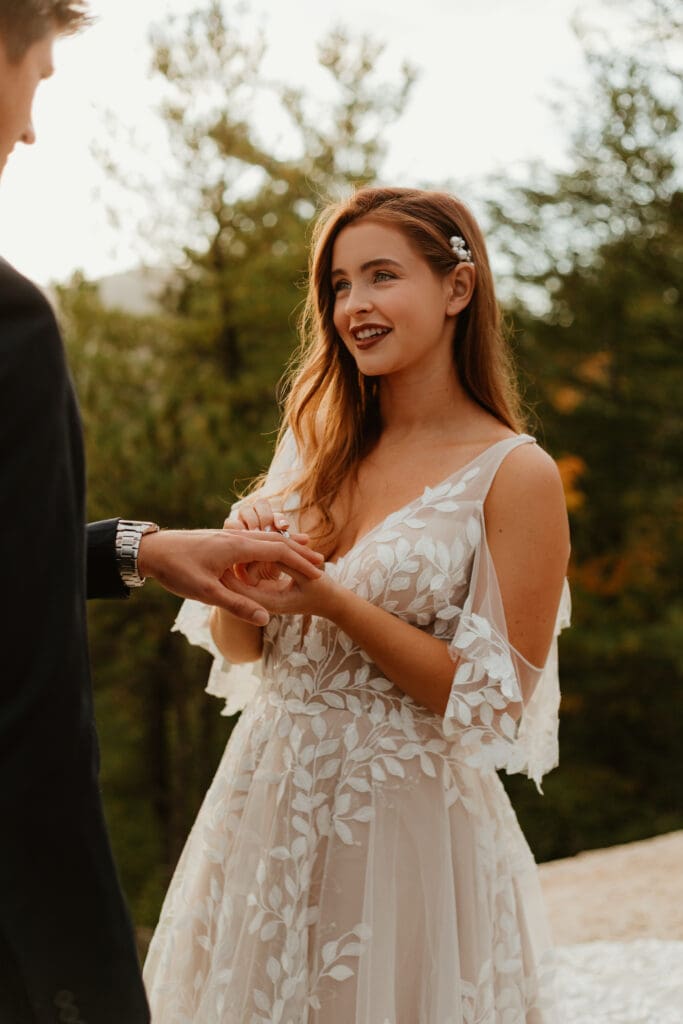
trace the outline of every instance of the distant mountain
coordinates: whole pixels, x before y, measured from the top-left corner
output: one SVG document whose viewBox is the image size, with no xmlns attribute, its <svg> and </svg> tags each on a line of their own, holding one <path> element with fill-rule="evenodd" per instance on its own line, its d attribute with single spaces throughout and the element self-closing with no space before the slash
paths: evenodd
<svg viewBox="0 0 683 1024">
<path fill-rule="evenodd" d="M 143 267 L 136 269 L 104 277 L 96 282 L 102 304 L 108 309 L 119 309 L 135 315 L 145 315 L 157 313 L 161 310 L 160 296 L 172 278 L 172 271 L 162 268 Z"/>
<path fill-rule="evenodd" d="M 165 268 L 142 267 L 107 276 L 89 282 L 97 288 L 100 300 L 106 309 L 117 309 L 133 315 L 152 315 L 162 310 L 161 297 L 165 288 L 173 282 L 174 272 Z M 39 286 L 55 309 L 59 307 L 57 287 L 53 285 Z"/>
</svg>

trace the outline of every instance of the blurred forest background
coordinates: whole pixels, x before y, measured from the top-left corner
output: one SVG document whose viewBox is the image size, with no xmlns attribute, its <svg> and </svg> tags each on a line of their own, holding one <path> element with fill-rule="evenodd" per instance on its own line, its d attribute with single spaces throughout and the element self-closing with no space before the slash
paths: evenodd
<svg viewBox="0 0 683 1024">
<path fill-rule="evenodd" d="M 507 267 L 501 288 L 530 414 L 530 427 L 561 466 L 572 523 L 573 627 L 561 641 L 562 686 L 561 766 L 547 778 L 543 799 L 525 779 L 505 779 L 535 857 L 543 861 L 683 827 L 681 741 L 683 651 L 680 467 L 683 313 L 682 91 L 680 69 L 665 66 L 659 41 L 683 28 L 679 12 L 671 0 L 643 0 L 634 6 L 638 43 L 629 53 L 585 40 L 592 87 L 557 110 L 571 132 L 570 163 L 560 171 L 530 166 L 526 180 L 488 182 L 484 226 L 497 261 Z M 154 64 L 165 98 L 162 111 L 174 154 L 167 173 L 175 204 L 166 210 L 160 197 L 148 196 L 153 218 L 176 225 L 182 247 L 158 312 L 143 317 L 102 306 L 96 285 L 79 278 L 60 290 L 59 300 L 86 430 L 89 465 L 89 518 L 125 516 L 154 519 L 168 527 L 221 526 L 236 482 L 243 482 L 267 466 L 278 421 L 277 384 L 296 342 L 296 312 L 303 298 L 311 221 L 322 204 L 361 183 L 381 181 L 384 126 L 401 116 L 416 75 L 407 66 L 397 82 L 379 81 L 375 69 L 382 45 L 338 31 L 320 45 L 320 62 L 334 80 L 338 100 L 321 115 L 297 89 L 266 84 L 259 75 L 260 44 L 241 39 L 238 24 L 216 2 L 185 21 L 154 34 Z M 105 805 L 123 883 L 139 926 L 154 925 L 166 885 L 233 725 L 204 690 L 209 658 L 170 630 L 179 602 L 151 584 L 129 602 L 92 604 L 91 633 Z M 256 94 L 268 89 L 290 118 L 293 157 L 284 159 L 264 146 L 250 113 Z M 455 182 L 399 182 L 452 189 Z"/>
</svg>

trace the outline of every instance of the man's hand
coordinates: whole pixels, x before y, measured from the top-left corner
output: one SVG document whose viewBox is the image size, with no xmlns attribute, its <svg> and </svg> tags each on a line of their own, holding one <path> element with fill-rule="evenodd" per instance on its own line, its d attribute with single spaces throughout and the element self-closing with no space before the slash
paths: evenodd
<svg viewBox="0 0 683 1024">
<path fill-rule="evenodd" d="M 306 533 L 289 533 L 289 520 L 285 514 L 275 510 L 268 499 L 258 498 L 251 502 L 242 502 L 235 515 L 225 519 L 223 529 L 228 530 L 241 530 L 270 532 L 274 530 L 284 536 L 304 545 L 309 545 L 310 539 Z M 283 569 L 275 562 L 257 562 L 249 565 L 244 563 L 238 564 L 233 568 L 237 578 L 246 585 L 254 586 L 261 580 L 280 580 Z"/>
<path fill-rule="evenodd" d="M 141 576 L 154 578 L 167 590 L 181 597 L 195 599 L 209 605 L 215 605 L 248 622 L 261 626 L 268 622 L 269 614 L 260 604 L 233 589 L 231 583 L 236 581 L 232 571 L 234 565 L 255 562 L 278 563 L 284 571 L 291 569 L 310 579 L 320 578 L 323 556 L 292 539 L 275 532 L 236 530 L 197 530 L 181 531 L 169 530 L 147 534 L 141 539 L 138 557 L 138 570 Z"/>
</svg>

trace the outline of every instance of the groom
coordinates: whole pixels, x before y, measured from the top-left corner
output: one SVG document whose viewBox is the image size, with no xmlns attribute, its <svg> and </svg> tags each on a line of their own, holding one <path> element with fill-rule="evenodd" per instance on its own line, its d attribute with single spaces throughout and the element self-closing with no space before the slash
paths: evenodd
<svg viewBox="0 0 683 1024">
<path fill-rule="evenodd" d="M 317 556 L 280 535 L 215 531 L 159 531 L 155 524 L 111 520 L 85 527 L 83 450 L 78 411 L 67 371 L 60 335 L 49 305 L 34 286 L 0 258 L 0 557 L 4 594 L 0 654 L 0 1024 L 142 1024 L 150 1019 L 139 973 L 132 930 L 111 855 L 98 788 L 98 754 L 90 686 L 85 613 L 86 581 L 88 596 L 124 597 L 150 575 L 175 594 L 197 598 L 262 624 L 268 619 L 264 609 L 240 593 L 231 569 L 236 562 L 273 561 L 315 577 Z M 56 35 L 77 30 L 87 19 L 83 0 L 0 0 L 0 174 L 16 142 L 33 143 L 31 108 L 37 84 L 52 73 L 52 47 Z"/>
</svg>

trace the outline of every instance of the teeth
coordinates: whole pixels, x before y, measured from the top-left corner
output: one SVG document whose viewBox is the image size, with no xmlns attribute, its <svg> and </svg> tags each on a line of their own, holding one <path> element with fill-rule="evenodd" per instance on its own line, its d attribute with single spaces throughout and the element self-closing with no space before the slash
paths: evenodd
<svg viewBox="0 0 683 1024">
<path fill-rule="evenodd" d="M 387 329 L 383 328 L 369 328 L 354 332 L 357 340 L 365 340 L 378 335 L 386 333 Z"/>
</svg>

